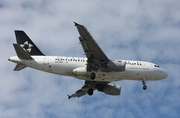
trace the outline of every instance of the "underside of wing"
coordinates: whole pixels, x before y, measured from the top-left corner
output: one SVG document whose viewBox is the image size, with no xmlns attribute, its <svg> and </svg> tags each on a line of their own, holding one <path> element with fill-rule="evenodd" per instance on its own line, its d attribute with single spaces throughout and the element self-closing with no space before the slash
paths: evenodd
<svg viewBox="0 0 180 118">
<path fill-rule="evenodd" d="M 68 97 L 69 99 L 73 97 L 78 97 L 78 98 L 87 94 L 88 90 L 89 89 L 91 88 L 85 84 L 84 86 L 83 84 L 83 87 L 75 92 L 75 93 L 70 96 L 69 94 Z"/>
<path fill-rule="evenodd" d="M 108 82 L 104 82 L 92 81 L 85 81 L 85 83 L 81 89 L 77 90 L 74 94 L 70 95 L 68 95 L 68 97 L 69 99 L 73 97 L 78 97 L 78 98 L 87 94 L 89 95 L 93 95 L 93 91 L 96 90 L 100 90 L 100 91 L 104 89 L 102 88 L 105 88 L 107 86 Z"/>
</svg>

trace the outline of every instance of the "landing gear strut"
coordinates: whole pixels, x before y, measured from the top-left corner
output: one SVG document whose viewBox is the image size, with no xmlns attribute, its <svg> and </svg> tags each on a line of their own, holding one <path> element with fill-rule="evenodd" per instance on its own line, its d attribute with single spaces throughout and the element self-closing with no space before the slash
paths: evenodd
<svg viewBox="0 0 180 118">
<path fill-rule="evenodd" d="M 93 95 L 94 90 L 91 88 L 88 90 L 88 95 L 91 95 L 89 96 Z"/>
<path fill-rule="evenodd" d="M 90 75 L 90 79 L 93 80 L 94 80 L 96 76 L 95 72 L 92 72 Z"/>
<path fill-rule="evenodd" d="M 146 90 L 147 88 L 147 86 L 144 80 L 142 80 L 143 88 L 143 90 Z"/>
</svg>

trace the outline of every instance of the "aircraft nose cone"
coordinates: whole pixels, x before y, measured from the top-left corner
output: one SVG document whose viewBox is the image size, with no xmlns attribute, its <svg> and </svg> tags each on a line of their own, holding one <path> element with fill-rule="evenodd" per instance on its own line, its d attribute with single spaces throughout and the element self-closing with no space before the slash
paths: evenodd
<svg viewBox="0 0 180 118">
<path fill-rule="evenodd" d="M 161 73 L 161 75 L 163 79 L 167 78 L 168 77 L 168 73 L 164 70 L 162 68 Z"/>
<path fill-rule="evenodd" d="M 168 77 L 168 73 L 165 71 L 164 70 L 164 75 L 165 77 L 163 78 L 167 78 Z"/>
</svg>

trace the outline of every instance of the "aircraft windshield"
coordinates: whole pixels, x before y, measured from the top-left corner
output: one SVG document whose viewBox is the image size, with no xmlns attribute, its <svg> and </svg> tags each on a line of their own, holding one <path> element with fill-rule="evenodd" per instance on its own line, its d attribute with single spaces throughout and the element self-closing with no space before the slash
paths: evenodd
<svg viewBox="0 0 180 118">
<path fill-rule="evenodd" d="M 155 65 L 153 66 L 159 68 L 159 66 L 157 65 Z"/>
</svg>

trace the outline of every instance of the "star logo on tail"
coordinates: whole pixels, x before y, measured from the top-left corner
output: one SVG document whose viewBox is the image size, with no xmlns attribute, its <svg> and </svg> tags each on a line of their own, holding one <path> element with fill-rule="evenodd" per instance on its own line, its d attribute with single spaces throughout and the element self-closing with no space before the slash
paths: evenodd
<svg viewBox="0 0 180 118">
<path fill-rule="evenodd" d="M 27 41 L 22 44 L 19 45 L 25 50 L 30 53 L 32 49 L 33 45 L 31 44 Z"/>
</svg>

